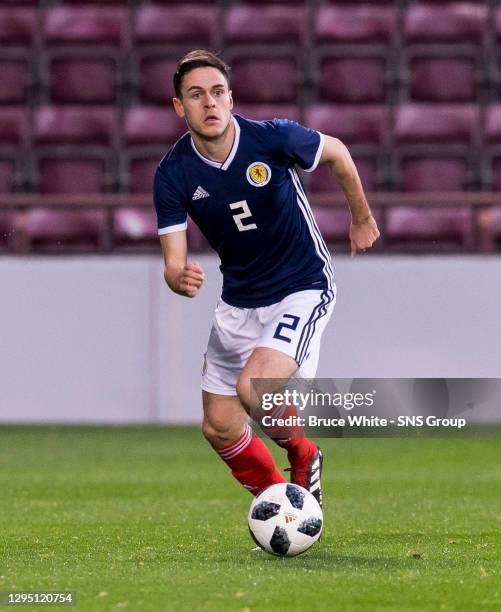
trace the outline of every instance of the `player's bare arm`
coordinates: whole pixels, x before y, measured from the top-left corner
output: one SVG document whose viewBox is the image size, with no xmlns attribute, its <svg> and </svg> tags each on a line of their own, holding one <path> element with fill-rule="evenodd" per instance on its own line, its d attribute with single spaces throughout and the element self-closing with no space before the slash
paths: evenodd
<svg viewBox="0 0 501 612">
<path fill-rule="evenodd" d="M 192 298 L 196 296 L 203 283 L 204 277 L 204 273 L 202 267 L 196 262 L 187 262 L 187 246 L 186 231 L 179 231 L 160 236 L 160 239 L 165 262 L 164 277 L 166 282 L 171 290 L 180 295 Z"/>
<path fill-rule="evenodd" d="M 357 251 L 362 251 L 371 247 L 380 235 L 376 222 L 373 216 L 363 190 L 360 178 L 352 158 L 346 146 L 338 139 L 325 135 L 325 142 L 320 162 L 327 163 L 346 196 L 350 208 L 352 219 L 349 232 L 351 244 L 351 255 L 355 255 Z"/>
</svg>

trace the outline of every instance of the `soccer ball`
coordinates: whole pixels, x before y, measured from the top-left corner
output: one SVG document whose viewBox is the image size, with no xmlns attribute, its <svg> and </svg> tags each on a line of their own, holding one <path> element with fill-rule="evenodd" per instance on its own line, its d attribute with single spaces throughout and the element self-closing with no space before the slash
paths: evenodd
<svg viewBox="0 0 501 612">
<path fill-rule="evenodd" d="M 264 550 L 272 554 L 283 556 L 296 556 L 308 550 L 320 537 L 323 525 L 323 515 L 322 510 L 314 496 L 304 488 L 295 484 L 279 483 L 269 487 L 256 496 L 251 505 L 248 516 L 248 524 L 251 535 L 256 543 Z"/>
</svg>

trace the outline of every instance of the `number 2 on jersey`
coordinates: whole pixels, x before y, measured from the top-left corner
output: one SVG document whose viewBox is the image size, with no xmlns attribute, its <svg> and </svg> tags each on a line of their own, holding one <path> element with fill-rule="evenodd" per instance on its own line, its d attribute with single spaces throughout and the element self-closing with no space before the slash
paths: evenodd
<svg viewBox="0 0 501 612">
<path fill-rule="evenodd" d="M 247 201 L 243 200 L 230 204 L 230 209 L 234 210 L 242 208 L 243 212 L 233 215 L 233 218 L 240 232 L 257 229 L 257 225 L 254 223 L 250 223 L 246 225 L 242 224 L 242 220 L 253 216 L 249 208 Z"/>
</svg>

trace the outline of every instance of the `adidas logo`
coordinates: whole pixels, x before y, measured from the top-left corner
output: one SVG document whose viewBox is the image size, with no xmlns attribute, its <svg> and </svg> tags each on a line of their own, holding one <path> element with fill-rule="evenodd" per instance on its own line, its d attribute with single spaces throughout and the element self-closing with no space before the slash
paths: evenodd
<svg viewBox="0 0 501 612">
<path fill-rule="evenodd" d="M 210 194 L 200 186 L 198 186 L 192 197 L 192 200 L 196 200 L 208 197 L 210 196 Z"/>
<path fill-rule="evenodd" d="M 296 520 L 297 518 L 297 516 L 293 515 L 294 514 L 284 512 L 284 516 L 286 524 L 287 524 Z"/>
</svg>

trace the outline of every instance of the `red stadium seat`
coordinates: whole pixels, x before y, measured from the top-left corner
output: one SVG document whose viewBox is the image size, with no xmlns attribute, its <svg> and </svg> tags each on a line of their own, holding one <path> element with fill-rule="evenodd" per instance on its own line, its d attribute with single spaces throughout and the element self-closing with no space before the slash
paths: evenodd
<svg viewBox="0 0 501 612">
<path fill-rule="evenodd" d="M 295 60 L 289 59 L 235 59 L 232 63 L 232 81 L 231 85 L 234 98 L 236 103 L 296 103 L 298 78 Z"/>
<path fill-rule="evenodd" d="M 42 69 L 42 82 L 49 93 L 51 101 L 57 103 L 72 103 L 109 104 L 117 102 L 117 90 L 121 83 L 123 54 L 129 43 L 128 14 L 126 8 L 87 5 L 75 7 L 62 6 L 47 10 L 44 23 L 44 38 L 47 51 L 43 56 Z"/>
<path fill-rule="evenodd" d="M 107 104 L 114 103 L 117 98 L 117 82 L 116 65 L 114 59 L 70 59 L 52 59 L 50 66 L 49 87 L 51 101 L 55 103 L 89 103 L 93 104 L 100 103 Z"/>
<path fill-rule="evenodd" d="M 138 144 L 144 145 L 151 143 L 163 145 L 166 149 L 172 145 L 175 141 L 187 131 L 186 122 L 177 116 L 173 109 L 169 108 L 162 108 L 143 106 L 138 106 L 127 109 L 124 116 L 124 128 L 123 132 L 124 140 L 127 145 Z"/>
<path fill-rule="evenodd" d="M 384 106 L 370 105 L 352 106 L 313 105 L 306 109 L 304 116 L 304 124 L 321 132 L 338 138 L 348 145 L 354 159 L 364 187 L 365 191 L 374 191 L 381 187 L 384 180 L 384 164 L 389 134 L 389 116 L 388 109 Z M 309 184 L 312 192 L 322 192 L 335 191 L 339 189 L 336 182 L 325 166 L 321 166 L 310 175 Z"/>
<path fill-rule="evenodd" d="M 9 8 L 0 6 L 0 46 L 30 47 L 35 43 L 37 30 L 37 14 L 35 10 L 28 8 Z"/>
<path fill-rule="evenodd" d="M 104 213 L 100 211 L 57 211 L 49 209 L 38 208 L 30 210 L 27 215 L 26 224 L 26 230 L 33 250 L 41 252 L 66 252 L 69 248 L 74 251 L 99 250 L 103 244 L 105 221 Z"/>
<path fill-rule="evenodd" d="M 402 104 L 397 110 L 395 124 L 395 138 L 400 143 L 456 143 L 471 144 L 476 136 L 478 127 L 479 110 L 475 105 L 430 104 Z"/>
<path fill-rule="evenodd" d="M 108 146 L 114 146 L 117 133 L 117 118 L 115 108 L 70 106 L 41 106 L 35 110 L 33 128 L 36 144 L 81 144 Z"/>
<path fill-rule="evenodd" d="M 471 187 L 475 173 L 473 155 L 478 127 L 478 108 L 470 105 L 430 105 L 406 104 L 397 109 L 395 124 L 394 144 L 392 148 L 395 167 L 395 185 L 397 189 L 416 192 L 461 191 Z M 472 245 L 472 229 L 469 211 L 465 208 L 408 208 L 397 207 L 389 209 L 386 229 L 387 247 L 414 251 L 450 249 L 469 250 Z"/>
<path fill-rule="evenodd" d="M 175 60 L 166 59 L 161 56 L 150 55 L 139 60 L 139 74 L 136 78 L 138 84 L 140 97 L 142 102 L 147 103 L 170 105 L 175 94 L 173 87 L 172 79 L 177 63 Z"/>
<path fill-rule="evenodd" d="M 483 159 L 482 168 L 483 173 L 482 180 L 482 185 L 485 189 L 497 191 L 501 190 L 501 104 L 497 103 L 489 105 L 485 108 L 484 143 L 483 141 L 482 152 Z"/>
<path fill-rule="evenodd" d="M 469 2 L 451 2 L 443 5 L 433 5 L 417 3 L 411 6 L 405 11 L 403 32 L 406 41 L 414 43 L 421 42 L 452 42 L 481 44 L 486 33 L 488 13 L 486 6 Z"/>
<path fill-rule="evenodd" d="M 32 47 L 36 41 L 37 23 L 36 11 L 29 8 L 14 8 L 0 7 L 0 73 L 1 77 L 0 96 L 0 104 L 19 104 L 28 102 L 32 78 Z"/>
<path fill-rule="evenodd" d="M 388 98 L 388 88 L 386 82 L 386 62 L 380 58 L 336 58 L 328 57 L 321 62 L 318 90 L 320 100 L 338 102 L 350 102 L 354 103 L 365 102 L 382 102 Z"/>
<path fill-rule="evenodd" d="M 104 45 L 108 47 L 126 47 L 129 41 L 128 14 L 126 9 L 119 7 L 105 7 L 88 5 L 75 7 L 71 6 L 60 6 L 48 9 L 45 13 L 43 32 L 45 44 L 50 46 L 71 45 Z"/>
<path fill-rule="evenodd" d="M 314 217 L 324 239 L 330 249 L 345 251 L 349 250 L 349 240 L 348 235 L 351 215 L 347 207 L 343 209 L 324 207 L 315 207 L 313 210 Z"/>
<path fill-rule="evenodd" d="M 163 46 L 185 44 L 189 44 L 191 48 L 202 48 L 215 46 L 218 29 L 218 8 L 211 6 L 188 5 L 175 7 L 152 5 L 146 5 L 138 7 L 134 20 L 133 34 L 135 45 L 159 45 Z"/>
<path fill-rule="evenodd" d="M 410 63 L 410 74 L 409 78 L 410 84 L 410 99 L 418 101 L 453 102 L 463 102 L 474 101 L 477 97 L 477 68 L 473 58 L 434 58 L 416 57 Z"/>
<path fill-rule="evenodd" d="M 368 4 L 364 6 L 330 6 L 326 5 L 319 8 L 315 17 L 314 31 L 316 43 L 382 43 L 389 46 L 393 43 L 397 28 L 397 13 L 394 7 L 373 7 Z"/>
<path fill-rule="evenodd" d="M 263 6 L 241 5 L 232 7 L 225 12 L 224 21 L 224 35 L 226 44 L 250 44 L 254 43 L 275 45 L 277 44 L 300 45 L 304 43 L 306 16 L 303 7 L 275 6 Z"/>
<path fill-rule="evenodd" d="M 158 251 L 160 250 L 160 244 L 158 234 L 156 217 L 153 205 L 148 210 L 140 209 L 132 209 L 126 208 L 117 210 L 114 216 L 114 248 L 121 251 L 125 250 L 130 251 L 137 247 L 143 249 L 146 247 L 151 247 Z"/>
</svg>

